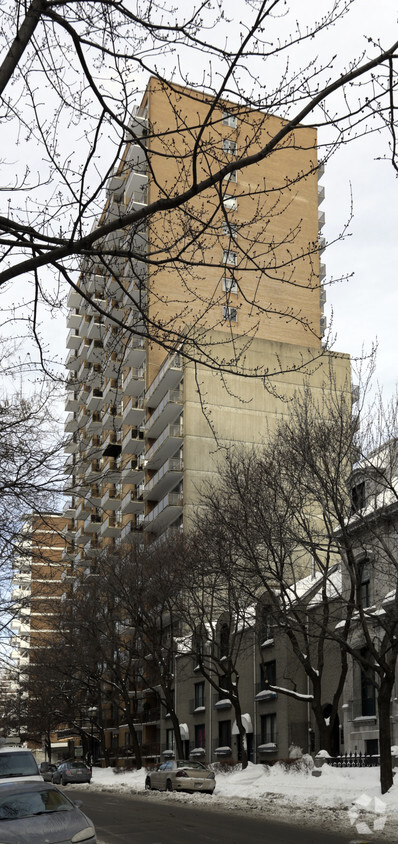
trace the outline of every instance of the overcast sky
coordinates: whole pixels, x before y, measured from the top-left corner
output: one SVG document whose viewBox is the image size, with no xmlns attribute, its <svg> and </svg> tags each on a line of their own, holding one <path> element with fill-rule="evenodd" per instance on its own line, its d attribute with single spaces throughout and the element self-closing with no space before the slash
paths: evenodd
<svg viewBox="0 0 398 844">
<path fill-rule="evenodd" d="M 374 342 L 378 344 L 376 376 L 384 390 L 386 399 L 393 394 L 397 381 L 397 356 L 398 346 L 396 324 L 398 292 L 395 278 L 398 264 L 398 207 L 397 200 L 398 180 L 390 162 L 376 159 L 388 156 L 388 135 L 375 134 L 354 142 L 340 150 L 327 165 L 323 179 L 326 195 L 322 208 L 326 217 L 326 225 L 323 231 L 327 241 L 333 241 L 338 236 L 350 214 L 352 194 L 354 214 L 347 237 L 326 249 L 322 260 L 326 263 L 327 300 L 326 313 L 331 323 L 335 349 L 357 357 L 371 349 Z M 350 12 L 330 30 L 313 40 L 299 45 L 298 50 L 289 52 L 290 71 L 316 57 L 319 62 L 326 63 L 336 54 L 332 73 L 334 77 L 346 67 L 348 61 L 365 50 L 367 55 L 374 55 L 375 51 L 368 42 L 369 37 L 386 47 L 398 39 L 398 30 L 396 4 L 390 0 L 377 4 L 367 0 L 347 0 Z M 275 33 L 289 32 L 295 24 L 295 15 L 300 16 L 302 31 L 307 23 L 318 18 L 332 5 L 333 0 L 305 0 L 304 4 L 291 0 L 289 16 L 275 22 Z M 243 29 L 239 21 L 249 13 L 250 2 L 246 5 L 239 0 L 229 0 L 227 8 L 233 24 L 228 24 L 228 33 L 236 44 Z M 191 76 L 198 84 L 208 66 L 208 57 L 200 51 L 192 55 L 179 57 L 190 68 Z M 64 333 L 55 326 L 52 335 L 56 340 L 59 359 L 64 359 Z M 158 59 L 169 76 L 176 65 L 176 58 L 161 55 Z M 265 89 L 273 80 L 264 72 L 264 65 L 259 62 L 255 70 Z M 330 281 L 345 275 L 353 276 L 347 281 L 329 285 Z M 178 0 L 184 12 L 195 0 Z M 275 67 L 275 81 L 278 77 L 278 67 Z M 323 141 L 322 132 L 318 140 Z"/>
</svg>

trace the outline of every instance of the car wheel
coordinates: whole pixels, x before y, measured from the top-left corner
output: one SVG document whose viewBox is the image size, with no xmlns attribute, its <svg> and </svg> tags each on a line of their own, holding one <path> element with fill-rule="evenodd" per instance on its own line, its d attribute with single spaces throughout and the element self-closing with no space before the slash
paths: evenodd
<svg viewBox="0 0 398 844">
<path fill-rule="evenodd" d="M 151 790 L 151 783 L 150 778 L 148 775 L 145 780 L 145 789 L 147 790 Z"/>
<path fill-rule="evenodd" d="M 166 790 L 170 792 L 173 790 L 172 784 L 171 780 L 167 779 L 166 784 Z"/>
</svg>

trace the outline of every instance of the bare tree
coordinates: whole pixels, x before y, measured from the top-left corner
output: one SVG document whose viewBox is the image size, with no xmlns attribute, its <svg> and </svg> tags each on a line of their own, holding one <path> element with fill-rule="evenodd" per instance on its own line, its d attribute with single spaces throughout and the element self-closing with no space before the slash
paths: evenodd
<svg viewBox="0 0 398 844">
<path fill-rule="evenodd" d="M 382 46 L 368 38 L 366 55 L 352 56 L 346 69 L 334 71 L 332 57 L 318 64 L 316 40 L 350 12 L 351 2 L 336 0 L 325 13 L 300 31 L 295 13 L 279 0 L 246 0 L 239 30 L 223 1 L 174 6 L 166 0 L 159 5 L 147 0 L 135 8 L 123 0 L 32 0 L 29 5 L 19 0 L 2 13 L 3 56 L 0 71 L 3 126 L 13 143 L 6 189 L 10 211 L 0 218 L 1 286 L 22 277 L 30 292 L 21 312 L 39 345 L 41 362 L 45 364 L 44 315 L 47 308 L 53 314 L 63 306 L 59 278 L 75 291 L 81 267 L 80 294 L 122 329 L 126 338 L 133 334 L 149 339 L 172 351 L 181 341 L 183 354 L 208 366 L 268 379 L 269 371 L 262 365 L 248 371 L 244 352 L 208 344 L 200 319 L 207 329 L 217 327 L 214 289 L 204 290 L 201 281 L 208 271 L 207 250 L 226 230 L 238 257 L 233 282 L 239 284 L 239 270 L 249 270 L 254 284 L 240 291 L 259 326 L 271 317 L 302 325 L 310 335 L 318 333 L 298 308 L 263 303 L 257 292 L 268 282 L 309 290 L 319 286 L 319 240 L 301 242 L 302 219 L 284 222 L 297 185 L 315 175 L 318 165 L 315 146 L 304 168 L 288 174 L 280 184 L 259 184 L 250 197 L 250 218 L 238 241 L 225 201 L 226 185 L 247 168 L 304 150 L 308 142 L 307 130 L 325 129 L 320 158 L 326 161 L 337 147 L 375 128 L 390 132 L 392 165 L 397 168 L 394 123 L 397 42 Z M 156 280 L 151 289 L 156 301 L 149 314 L 144 301 L 134 299 L 138 319 L 126 321 L 112 304 L 104 307 L 90 292 L 85 280 L 90 271 L 110 272 L 123 294 L 137 259 Z M 144 140 L 140 118 L 131 120 L 133 106 L 151 76 L 161 88 L 172 112 L 169 131 L 159 136 L 154 123 Z M 133 145 L 138 150 L 143 173 L 149 168 L 156 191 L 151 201 L 125 207 L 121 198 L 112 201 L 116 184 L 119 191 L 132 168 L 129 157 Z M 221 151 L 218 113 L 231 100 L 231 117 L 240 116 L 246 128 L 233 161 Z M 185 125 L 177 110 L 181 86 L 195 89 L 185 95 L 202 104 L 203 110 Z M 165 268 L 179 278 L 172 310 L 163 284 Z M 161 176 L 161 162 L 178 150 L 177 175 Z M 315 45 L 303 67 L 288 68 L 300 46 Z M 143 249 L 143 228 L 150 224 L 157 234 L 150 251 Z M 247 116 L 255 108 L 259 117 L 251 125 Z M 16 171 L 14 163 L 16 145 L 21 153 Z M 252 229 L 253 220 L 261 221 L 261 233 Z M 262 128 L 266 127 L 266 140 L 259 141 Z M 111 190 L 104 205 L 104 188 Z M 238 196 L 247 197 L 243 184 Z M 11 308 L 10 319 L 20 318 Z M 183 146 L 174 144 L 183 135 Z"/>
<path fill-rule="evenodd" d="M 331 737 L 346 681 L 352 668 L 351 658 L 360 665 L 362 683 L 376 687 L 378 696 L 382 793 L 392 784 L 390 716 L 391 691 L 395 676 L 397 655 L 396 532 L 396 412 L 388 414 L 389 426 L 383 424 L 381 412 L 366 431 L 358 432 L 358 417 L 352 415 L 350 394 L 332 388 L 320 401 L 307 392 L 297 398 L 288 420 L 282 422 L 270 443 L 254 453 L 232 454 L 221 474 L 221 486 L 206 489 L 207 519 L 229 536 L 234 545 L 235 563 L 233 575 L 240 585 L 242 596 L 265 594 L 278 626 L 310 681 L 310 701 L 322 746 L 331 749 Z M 354 476 L 361 480 L 353 487 L 355 514 L 351 510 L 348 480 L 355 464 Z M 368 594 L 364 599 L 365 575 L 369 575 L 376 600 L 371 607 Z M 368 500 L 355 499 L 366 484 L 371 481 Z M 379 445 L 369 453 L 369 433 Z M 278 690 L 294 696 L 296 692 L 293 686 Z M 337 570 L 342 558 L 343 563 L 340 577 Z"/>
<path fill-rule="evenodd" d="M 206 517 L 198 520 L 198 529 L 191 533 L 181 550 L 186 560 L 184 584 L 177 599 L 185 635 L 189 635 L 193 655 L 198 670 L 218 696 L 219 700 L 229 701 L 232 706 L 240 739 L 240 752 L 242 768 L 247 768 L 248 762 L 247 739 L 240 698 L 240 666 L 251 652 L 255 619 L 252 602 L 242 592 L 241 585 L 236 575 L 236 556 L 233 538 L 210 518 L 208 523 Z"/>
</svg>

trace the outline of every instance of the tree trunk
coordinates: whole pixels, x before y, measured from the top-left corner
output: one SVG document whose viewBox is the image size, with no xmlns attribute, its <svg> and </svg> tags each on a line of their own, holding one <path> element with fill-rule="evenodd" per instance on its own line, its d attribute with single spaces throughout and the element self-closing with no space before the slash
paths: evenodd
<svg viewBox="0 0 398 844">
<path fill-rule="evenodd" d="M 239 731 L 241 750 L 241 758 L 242 770 L 246 769 L 248 765 L 247 740 L 246 731 L 243 725 L 241 711 L 238 701 L 234 702 L 234 706 L 236 722 Z"/>
<path fill-rule="evenodd" d="M 319 750 L 326 750 L 331 756 L 331 725 L 326 723 L 323 713 L 313 710 L 317 725 L 318 729 L 319 741 Z"/>
<path fill-rule="evenodd" d="M 176 746 L 176 758 L 184 759 L 184 753 L 179 724 L 179 720 L 175 711 L 172 708 L 169 712 L 173 726 L 175 738 Z"/>
<path fill-rule="evenodd" d="M 391 751 L 391 726 L 390 721 L 391 701 L 391 697 L 394 681 L 389 678 L 381 681 L 378 697 L 379 738 L 380 760 L 380 777 L 381 793 L 385 794 L 393 784 L 392 758 Z"/>
</svg>

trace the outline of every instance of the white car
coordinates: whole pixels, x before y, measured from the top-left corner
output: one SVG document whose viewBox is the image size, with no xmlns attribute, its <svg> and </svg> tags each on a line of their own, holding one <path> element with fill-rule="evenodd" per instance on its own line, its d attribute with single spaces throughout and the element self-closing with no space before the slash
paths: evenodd
<svg viewBox="0 0 398 844">
<path fill-rule="evenodd" d="M 145 781 L 145 789 L 155 789 L 167 791 L 178 791 L 203 792 L 212 794 L 215 788 L 215 774 L 199 762 L 193 761 L 168 760 L 158 766 L 156 770 L 147 773 Z"/>
<path fill-rule="evenodd" d="M 10 782 L 37 781 L 43 783 L 43 778 L 40 774 L 35 758 L 32 752 L 27 748 L 4 745 L 0 747 L 0 783 Z"/>
</svg>

